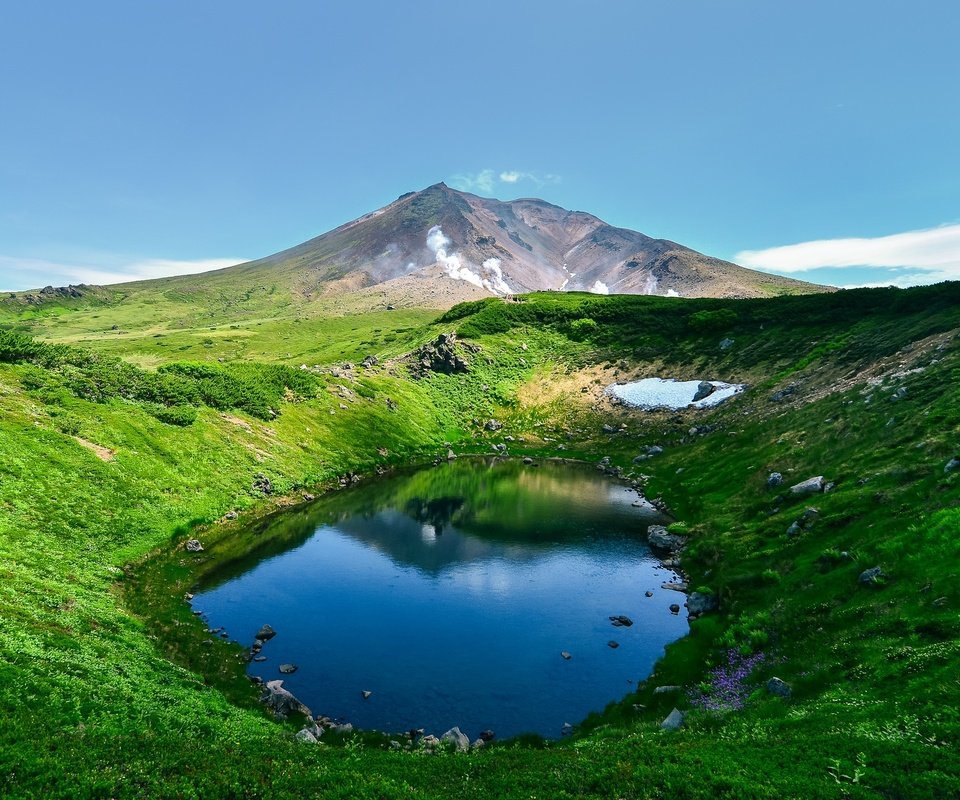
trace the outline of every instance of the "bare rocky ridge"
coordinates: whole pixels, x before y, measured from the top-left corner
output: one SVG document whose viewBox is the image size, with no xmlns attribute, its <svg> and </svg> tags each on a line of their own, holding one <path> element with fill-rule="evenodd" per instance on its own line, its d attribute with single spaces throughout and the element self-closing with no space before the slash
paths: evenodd
<svg viewBox="0 0 960 800">
<path fill-rule="evenodd" d="M 680 244 L 609 225 L 589 213 L 567 210 L 538 199 L 521 199 L 507 202 L 475 196 L 440 184 L 402 196 L 393 203 L 304 243 L 271 256 L 224 270 L 239 279 L 268 273 L 273 281 L 288 275 L 297 292 L 309 298 L 381 288 L 392 299 L 414 290 L 416 304 L 423 305 L 432 294 L 441 306 L 468 298 L 545 290 L 585 291 L 694 297 L 752 297 L 825 291 L 829 288 L 753 271 L 699 253 Z"/>
</svg>

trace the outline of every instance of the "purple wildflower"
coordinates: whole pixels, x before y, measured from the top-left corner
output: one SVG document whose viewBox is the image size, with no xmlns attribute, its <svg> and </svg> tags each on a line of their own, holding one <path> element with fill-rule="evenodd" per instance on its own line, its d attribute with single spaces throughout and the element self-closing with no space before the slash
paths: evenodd
<svg viewBox="0 0 960 800">
<path fill-rule="evenodd" d="M 725 662 L 709 672 L 707 680 L 689 694 L 688 698 L 693 707 L 711 711 L 739 710 L 743 707 L 751 691 L 746 682 L 755 668 L 765 661 L 766 655 L 760 652 L 744 657 L 737 649 L 730 649 L 727 653 Z"/>
</svg>

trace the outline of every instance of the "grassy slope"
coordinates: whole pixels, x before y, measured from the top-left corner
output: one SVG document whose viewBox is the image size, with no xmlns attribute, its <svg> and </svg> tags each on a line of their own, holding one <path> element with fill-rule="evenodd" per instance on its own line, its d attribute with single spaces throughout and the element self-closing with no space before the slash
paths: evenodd
<svg viewBox="0 0 960 800">
<path fill-rule="evenodd" d="M 942 472 L 955 447 L 960 414 L 957 286 L 927 290 L 740 302 L 538 296 L 518 305 L 480 304 L 449 314 L 443 326 L 474 336 L 486 349 L 469 376 L 415 382 L 377 370 L 343 410 L 331 380 L 314 397 L 283 405 L 273 421 L 204 408 L 186 429 L 165 425 L 130 401 L 87 402 L 68 394 L 24 391 L 28 366 L 0 365 L 0 715 L 0 793 L 7 796 L 248 795 L 433 796 L 952 797 L 960 791 L 958 758 L 957 589 L 960 476 Z M 627 469 L 640 444 L 666 444 L 666 453 L 639 466 L 687 526 L 693 541 L 684 563 L 693 581 L 719 594 L 724 612 L 694 622 L 694 634 L 672 648 L 649 687 L 586 724 L 588 735 L 547 749 L 499 748 L 462 757 L 388 753 L 357 741 L 344 748 L 304 748 L 242 699 L 232 706 L 221 691 L 240 692 L 212 667 L 223 651 L 198 664 L 186 646 L 174 661 L 203 669 L 206 676 L 165 659 L 151 629 L 129 613 L 116 587 L 126 564 L 157 548 L 170 550 L 192 524 L 212 523 L 230 508 L 262 509 L 264 500 L 249 488 L 253 473 L 265 471 L 281 491 L 323 484 L 347 469 L 425 458 L 452 440 L 460 450 L 487 449 L 487 437 L 471 421 L 496 413 L 508 426 L 490 438 L 522 434 L 528 451 L 611 457 Z M 624 360 L 626 369 L 747 380 L 754 389 L 740 399 L 707 414 L 635 414 L 579 402 L 593 364 Z M 725 715 L 692 714 L 686 731 L 666 736 L 655 726 L 678 698 L 651 695 L 656 683 L 698 684 L 731 647 L 766 656 L 748 687 L 775 673 L 793 684 L 796 696 L 787 704 L 758 692 L 742 711 Z M 835 492 L 815 498 L 821 516 L 810 531 L 789 540 L 784 531 L 806 504 L 775 500 L 763 481 L 774 468 L 797 480 L 821 473 L 838 483 Z M 327 331 L 326 351 L 371 349 L 366 329 Z M 106 462 L 59 429 L 65 416 L 79 424 L 78 437 L 116 452 Z M 878 563 L 889 576 L 881 588 L 860 588 L 855 576 Z M 374 348 L 386 354 L 432 332 L 418 327 Z M 785 405 L 767 401 L 770 390 L 793 382 L 801 388 Z M 143 336 L 122 351 L 138 361 L 156 346 Z M 602 421 L 621 416 L 627 428 L 613 437 L 599 433 Z M 887 360 L 886 380 L 865 393 L 865 382 Z M 574 392 L 526 391 L 544 381 Z M 688 428 L 707 421 L 718 429 L 691 437 Z M 232 528 L 214 524 L 203 536 L 227 535 Z M 736 339 L 729 351 L 716 347 L 723 335 Z M 181 618 L 186 639 L 200 632 Z"/>
</svg>

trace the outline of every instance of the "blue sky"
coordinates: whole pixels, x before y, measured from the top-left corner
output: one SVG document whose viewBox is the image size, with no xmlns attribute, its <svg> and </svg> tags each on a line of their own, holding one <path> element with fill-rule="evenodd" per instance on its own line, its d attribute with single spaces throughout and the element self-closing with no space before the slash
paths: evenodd
<svg viewBox="0 0 960 800">
<path fill-rule="evenodd" d="M 87 2 L 8 3 L 0 13 L 0 287 L 9 289 L 152 276 L 219 266 L 276 252 L 437 181 L 503 198 L 534 196 L 740 263 L 836 285 L 914 283 L 960 276 L 960 47 L 960 7 L 954 2 L 695 0 L 580 2 L 274 2 Z"/>
</svg>

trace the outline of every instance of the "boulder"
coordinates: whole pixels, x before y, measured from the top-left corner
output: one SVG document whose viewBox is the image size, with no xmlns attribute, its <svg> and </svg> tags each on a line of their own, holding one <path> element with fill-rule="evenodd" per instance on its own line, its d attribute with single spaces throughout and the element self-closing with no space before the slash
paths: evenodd
<svg viewBox="0 0 960 800">
<path fill-rule="evenodd" d="M 769 398 L 770 402 L 778 403 L 797 393 L 800 387 L 796 384 L 791 384 L 786 387 L 771 394 Z"/>
<path fill-rule="evenodd" d="M 495 732 L 489 729 L 485 729 L 479 733 L 479 738 L 486 742 L 492 741 L 495 737 Z"/>
<path fill-rule="evenodd" d="M 674 614 L 679 614 L 680 609 L 680 605 L 675 603 L 669 606 L 669 610 Z"/>
<path fill-rule="evenodd" d="M 470 747 L 470 743 L 469 739 L 459 728 L 455 726 L 443 734 L 440 738 L 441 742 L 452 744 L 457 752 L 464 752 L 468 751 Z"/>
<path fill-rule="evenodd" d="M 430 749 L 434 748 L 440 744 L 440 740 L 435 736 L 431 734 L 422 737 L 420 741 L 425 748 Z"/>
<path fill-rule="evenodd" d="M 502 429 L 503 425 L 502 423 L 495 419 L 491 418 L 485 422 L 484 426 L 485 430 L 493 432 Z"/>
<path fill-rule="evenodd" d="M 690 615 L 700 615 L 715 610 L 718 606 L 718 601 L 716 595 L 698 592 L 693 592 L 688 596 L 687 603 L 687 608 Z"/>
<path fill-rule="evenodd" d="M 769 693 L 782 698 L 789 698 L 792 693 L 791 687 L 781 679 L 777 677 L 771 677 L 766 684 L 766 688 Z"/>
<path fill-rule="evenodd" d="M 947 463 L 944 468 L 944 473 L 949 473 L 956 469 L 960 466 L 960 456 L 954 456 Z"/>
<path fill-rule="evenodd" d="M 865 570 L 859 575 L 858 580 L 861 585 L 868 586 L 872 586 L 880 583 L 885 576 L 885 574 L 880 566 L 875 566 L 875 567 Z"/>
<path fill-rule="evenodd" d="M 255 474 L 252 484 L 252 490 L 257 491 L 269 496 L 273 491 L 272 482 L 263 472 Z"/>
<path fill-rule="evenodd" d="M 609 617 L 609 619 L 615 627 L 629 627 L 633 625 L 633 621 L 628 617 L 624 615 L 614 615 Z"/>
<path fill-rule="evenodd" d="M 279 672 L 283 674 L 291 674 L 295 673 L 298 669 L 298 665 L 287 663 L 279 665 Z"/>
<path fill-rule="evenodd" d="M 782 485 L 784 481 L 782 474 L 778 472 L 771 472 L 767 479 L 766 484 L 767 488 L 770 489 L 778 487 Z"/>
<path fill-rule="evenodd" d="M 482 738 L 478 738 L 472 742 L 470 746 L 471 750 L 479 749 L 485 746 L 486 742 Z"/>
<path fill-rule="evenodd" d="M 457 352 L 457 338 L 455 333 L 445 333 L 438 336 L 436 340 L 424 345 L 414 353 L 415 370 L 421 375 L 428 372 L 448 374 L 463 373 L 469 371 L 469 362 Z"/>
<path fill-rule="evenodd" d="M 823 475 L 810 478 L 794 485 L 790 489 L 791 493 L 798 495 L 805 495 L 819 493 L 823 491 L 825 483 Z"/>
<path fill-rule="evenodd" d="M 273 712 L 274 716 L 281 719 L 285 718 L 290 714 L 302 714 L 306 716 L 311 716 L 311 711 L 289 691 L 283 688 L 283 680 L 275 680 L 265 683 L 260 701 L 264 704 Z"/>
<path fill-rule="evenodd" d="M 693 398 L 693 402 L 697 402 L 709 396 L 714 392 L 716 387 L 711 383 L 707 381 L 702 381 L 698 384 L 696 392 Z"/>
<path fill-rule="evenodd" d="M 574 731 L 574 726 L 568 722 L 564 722 L 561 728 L 561 736 L 567 736 L 571 735 Z"/>
<path fill-rule="evenodd" d="M 609 640 L 607 644 L 612 649 L 616 649 L 619 647 L 619 643 L 613 640 Z"/>
<path fill-rule="evenodd" d="M 456 453 L 451 449 L 449 449 L 448 448 L 446 457 L 448 461 L 451 461 L 456 459 L 457 457 Z"/>
<path fill-rule="evenodd" d="M 185 549 L 189 552 L 202 552 L 204 549 L 200 541 L 196 539 L 189 539 L 185 544 Z"/>
<path fill-rule="evenodd" d="M 364 700 L 368 699 L 373 695 L 372 691 L 368 690 L 365 690 L 361 691 L 361 696 Z"/>
<path fill-rule="evenodd" d="M 268 624 L 264 624 L 256 634 L 255 639 L 261 642 L 269 640 L 276 636 L 276 631 Z"/>
<path fill-rule="evenodd" d="M 669 533 L 665 526 L 659 525 L 650 525 L 647 530 L 647 535 L 648 543 L 653 547 L 673 553 L 685 545 L 685 538 L 678 535 Z"/>
<path fill-rule="evenodd" d="M 683 726 L 684 722 L 684 713 L 675 708 L 674 708 L 666 718 L 659 724 L 662 729 L 672 731 L 677 730 Z"/>
<path fill-rule="evenodd" d="M 673 693 L 681 690 L 683 688 L 678 685 L 666 685 L 662 686 L 655 687 L 653 694 L 655 695 L 660 694 Z"/>
<path fill-rule="evenodd" d="M 562 651 L 561 653 L 561 657 L 565 660 L 570 660 L 572 657 L 571 653 L 567 651 Z"/>
<path fill-rule="evenodd" d="M 608 434 L 614 434 L 618 432 L 618 428 L 608 424 L 603 424 L 602 429 L 603 433 Z"/>
<path fill-rule="evenodd" d="M 719 349 L 724 351 L 729 349 L 735 344 L 735 340 L 728 338 L 723 338 L 719 343 Z"/>
<path fill-rule="evenodd" d="M 316 744 L 317 742 L 317 738 L 309 729 L 302 729 L 295 734 L 295 739 L 302 742 Z"/>
</svg>

